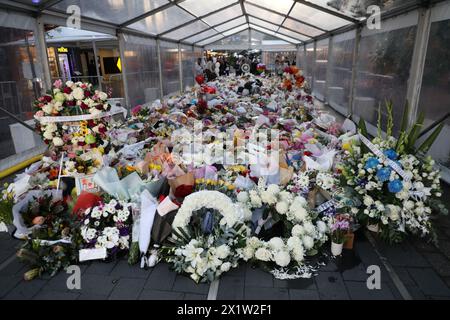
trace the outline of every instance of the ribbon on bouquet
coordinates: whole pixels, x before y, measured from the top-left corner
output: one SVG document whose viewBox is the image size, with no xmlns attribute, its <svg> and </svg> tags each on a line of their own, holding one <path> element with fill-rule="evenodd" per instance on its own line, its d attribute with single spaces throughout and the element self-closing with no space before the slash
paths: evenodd
<svg viewBox="0 0 450 320">
<path fill-rule="evenodd" d="M 121 110 L 114 110 L 116 111 L 103 112 L 96 114 L 86 114 L 82 115 L 66 116 L 43 117 L 35 117 L 35 119 L 41 123 L 50 123 L 71 122 L 75 122 L 84 121 L 102 118 L 111 116 L 124 112 Z"/>
<path fill-rule="evenodd" d="M 404 181 L 409 182 L 412 178 L 411 174 L 407 174 L 399 165 L 392 160 L 386 157 L 371 141 L 361 134 L 359 134 L 359 137 L 362 142 L 379 158 L 388 162 L 388 165 L 402 177 Z"/>
<path fill-rule="evenodd" d="M 331 209 L 335 209 L 337 202 L 333 199 L 330 200 L 320 205 L 315 209 L 318 213 L 322 213 L 327 211 Z"/>
</svg>

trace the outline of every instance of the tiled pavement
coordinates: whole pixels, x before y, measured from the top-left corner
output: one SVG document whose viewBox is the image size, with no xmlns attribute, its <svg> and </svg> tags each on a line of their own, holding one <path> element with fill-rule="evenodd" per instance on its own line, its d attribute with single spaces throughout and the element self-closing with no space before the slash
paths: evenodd
<svg viewBox="0 0 450 320">
<path fill-rule="evenodd" d="M 370 243 L 361 234 L 355 244 L 354 251 L 347 251 L 342 258 L 331 261 L 319 271 L 318 275 L 310 279 L 289 280 L 285 281 L 274 279 L 270 274 L 248 264 L 244 264 L 226 274 L 220 279 L 217 300 L 268 300 L 279 299 L 288 300 L 351 299 L 403 299 Z M 196 284 L 191 280 L 170 270 L 167 264 L 158 264 L 154 269 L 146 271 L 134 266 L 130 267 L 125 259 L 110 263 L 94 262 L 82 265 L 81 290 L 68 290 L 66 284 L 68 274 L 61 272 L 52 278 L 39 279 L 28 282 L 21 280 L 26 269 L 19 261 L 14 259 L 0 270 L 0 299 L 6 299 L 71 300 L 80 299 L 93 300 L 114 299 L 206 300 L 209 290 L 209 284 Z M 386 257 L 414 299 L 450 299 L 450 291 L 446 278 L 442 278 L 429 260 L 438 255 L 435 251 L 418 251 L 409 243 L 400 246 L 388 247 L 379 242 L 377 246 L 382 255 Z M 9 259 L 20 242 L 12 240 L 5 234 L 0 234 L 0 264 Z M 366 285 L 367 275 L 367 266 L 375 264 L 381 267 L 381 290 L 368 290 Z"/>
</svg>

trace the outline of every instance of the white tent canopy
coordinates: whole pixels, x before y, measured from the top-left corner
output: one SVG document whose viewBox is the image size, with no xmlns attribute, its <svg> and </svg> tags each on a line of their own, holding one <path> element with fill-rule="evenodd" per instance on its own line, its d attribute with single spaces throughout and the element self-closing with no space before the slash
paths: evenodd
<svg viewBox="0 0 450 320">
<path fill-rule="evenodd" d="M 421 4 L 419 0 L 279 0 L 135 0 L 19 0 L 14 1 L 0 0 L 0 6 L 20 7 L 21 10 L 37 11 L 42 14 L 70 16 L 78 6 L 80 10 L 82 21 L 107 25 L 119 30 L 125 30 L 166 40 L 201 46 L 205 46 L 248 29 L 254 30 L 276 37 L 282 41 L 296 45 L 355 27 L 369 16 L 368 7 L 374 4 L 379 6 L 384 13 L 395 11 Z"/>
</svg>

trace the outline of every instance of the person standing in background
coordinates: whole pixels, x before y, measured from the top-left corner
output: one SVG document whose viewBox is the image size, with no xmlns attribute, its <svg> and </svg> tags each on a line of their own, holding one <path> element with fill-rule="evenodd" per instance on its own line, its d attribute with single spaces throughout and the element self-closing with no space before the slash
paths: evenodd
<svg viewBox="0 0 450 320">
<path fill-rule="evenodd" d="M 203 75 L 204 71 L 202 65 L 202 59 L 200 58 L 198 58 L 196 63 L 195 64 L 195 76 L 202 75 Z"/>
</svg>

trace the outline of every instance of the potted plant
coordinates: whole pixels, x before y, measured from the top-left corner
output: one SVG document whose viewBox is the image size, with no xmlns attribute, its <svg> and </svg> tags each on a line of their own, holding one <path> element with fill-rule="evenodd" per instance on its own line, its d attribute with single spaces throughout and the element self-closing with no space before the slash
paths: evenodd
<svg viewBox="0 0 450 320">
<path fill-rule="evenodd" d="M 349 229 L 350 225 L 349 216 L 341 214 L 337 215 L 333 218 L 333 222 L 331 228 L 331 241 L 332 239 L 331 247 L 331 251 L 334 256 L 338 256 L 342 254 L 343 245 L 346 239 L 346 235 Z"/>
</svg>

